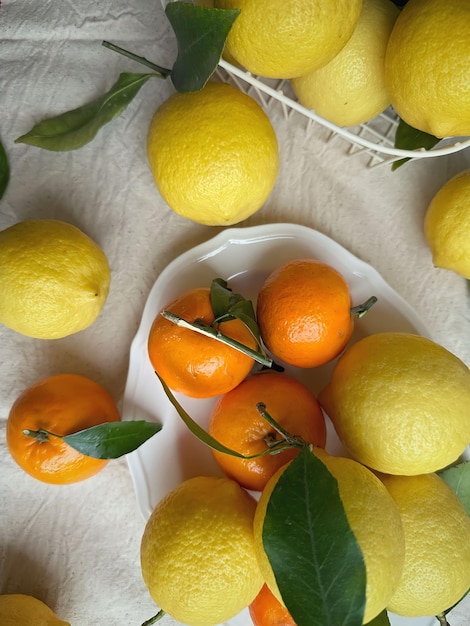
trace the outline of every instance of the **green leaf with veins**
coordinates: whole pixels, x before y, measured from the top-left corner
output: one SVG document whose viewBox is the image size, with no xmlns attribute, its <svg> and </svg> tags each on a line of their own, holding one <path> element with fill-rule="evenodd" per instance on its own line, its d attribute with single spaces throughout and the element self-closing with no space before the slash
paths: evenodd
<svg viewBox="0 0 470 626">
<path fill-rule="evenodd" d="M 115 459 L 133 451 L 162 429 L 162 424 L 140 420 L 139 421 L 108 422 L 62 437 L 66 443 L 83 454 L 97 459 Z"/>
<path fill-rule="evenodd" d="M 272 567 L 282 597 L 294 621 L 300 626 L 362 626 L 365 603 L 366 575 L 362 552 L 348 522 L 340 496 L 336 480 L 323 463 L 305 446 L 281 475 L 268 501 L 263 528 L 263 544 Z"/>
<path fill-rule="evenodd" d="M 242 295 L 234 293 L 228 286 L 228 282 L 220 278 L 215 278 L 211 284 L 210 291 L 211 303 L 216 322 L 226 321 L 237 318 L 241 320 L 249 329 L 257 341 L 259 346 L 261 346 L 260 333 L 255 314 L 252 302 L 245 299 Z"/>
<path fill-rule="evenodd" d="M 80 148 L 91 141 L 103 126 L 121 114 L 126 108 L 149 78 L 159 74 L 151 73 L 140 74 L 130 73 L 122 73 L 116 82 L 108 92 L 89 103 L 54 117 L 48 118 L 38 123 L 27 133 L 16 139 L 16 143 L 24 143 L 53 151 L 68 151 Z"/>
<path fill-rule="evenodd" d="M 395 136 L 395 148 L 407 150 L 415 150 L 421 148 L 428 150 L 442 140 L 432 135 L 416 129 L 406 123 L 404 120 L 400 119 Z M 411 159 L 409 158 L 403 158 L 392 163 L 392 172 Z"/>
<path fill-rule="evenodd" d="M 169 2 L 165 8 L 165 12 L 176 35 L 178 48 L 178 54 L 170 75 L 172 81 L 178 92 L 193 92 L 201 90 L 215 70 L 218 64 L 223 51 L 226 39 L 234 22 L 240 13 L 240 9 L 220 9 L 204 7 L 185 2 Z"/>
</svg>

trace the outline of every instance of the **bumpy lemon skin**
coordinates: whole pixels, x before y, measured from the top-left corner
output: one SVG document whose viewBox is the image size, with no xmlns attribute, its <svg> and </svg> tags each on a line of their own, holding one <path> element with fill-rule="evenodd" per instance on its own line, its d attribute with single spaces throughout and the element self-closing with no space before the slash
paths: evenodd
<svg viewBox="0 0 470 626">
<path fill-rule="evenodd" d="M 147 142 L 148 161 L 158 190 L 169 207 L 179 215 L 200 224 L 215 226 L 227 226 L 243 221 L 261 208 L 273 190 L 279 171 L 279 153 L 276 135 L 269 118 L 257 102 L 239 89 L 227 84 L 210 81 L 201 91 L 194 93 L 175 93 L 158 108 L 149 127 Z"/>
<path fill-rule="evenodd" d="M 470 279 L 470 168 L 461 172 L 449 180 L 435 195 L 428 206 L 424 221 L 424 233 L 432 254 L 433 264 L 437 267 L 454 271 L 466 279 Z"/>
</svg>

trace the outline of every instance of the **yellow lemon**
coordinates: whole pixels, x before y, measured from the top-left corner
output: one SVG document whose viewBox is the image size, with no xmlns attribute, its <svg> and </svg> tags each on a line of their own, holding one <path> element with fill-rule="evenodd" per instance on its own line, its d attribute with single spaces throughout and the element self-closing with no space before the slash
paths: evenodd
<svg viewBox="0 0 470 626">
<path fill-rule="evenodd" d="M 385 88 L 384 77 L 384 59 L 389 36 L 400 10 L 389 0 L 363 0 L 362 10 L 351 37 L 344 47 L 328 64 L 309 74 L 293 79 L 291 83 L 299 102 L 307 108 L 314 109 L 316 113 L 339 126 L 351 126 L 367 122 L 380 113 L 390 104 L 390 98 Z"/>
<path fill-rule="evenodd" d="M 389 40 L 385 60 L 385 82 L 393 106 L 400 117 L 412 127 L 439 137 L 470 135 L 470 0 L 409 0 L 396 21 Z"/>
<path fill-rule="evenodd" d="M 257 211 L 265 202 L 273 189 L 279 170 L 279 159 L 276 135 L 268 117 L 254 99 L 229 84 L 210 82 L 201 91 L 193 93 L 176 93 L 160 106 L 154 116 L 149 129 L 147 143 L 148 160 L 157 186 L 163 198 L 176 213 L 200 224 L 226 226 L 242 221 Z"/>
<path fill-rule="evenodd" d="M 427 474 L 410 477 L 402 476 L 380 476 L 395 501 L 401 516 L 405 538 L 405 557 L 403 573 L 398 585 L 387 607 L 392 612 L 408 617 L 416 617 L 426 615 L 437 615 L 448 609 L 460 600 L 470 587 L 470 519 L 458 498 L 448 485 L 437 474 Z"/>
<path fill-rule="evenodd" d="M 455 271 L 466 279 L 470 279 L 470 168 L 451 178 L 436 194 L 427 208 L 424 223 L 424 232 L 433 256 L 433 262 L 435 266 Z"/>
<path fill-rule="evenodd" d="M 0 232 L 0 323 L 24 335 L 44 339 L 56 339 L 75 333 L 90 326 L 98 316 L 107 298 L 110 284 L 110 271 L 107 259 L 100 247 L 79 229 L 62 221 L 47 219 L 33 219 L 20 222 Z"/>
<path fill-rule="evenodd" d="M 22 594 L 4 594 L 0 596 L 0 622 L 2 626 L 70 626 L 69 622 L 66 622 L 58 618 L 56 614 L 44 603 L 33 596 Z"/>
<path fill-rule="evenodd" d="M 319 394 L 320 401 L 333 423 L 338 436 L 354 458 L 365 465 L 384 473 L 410 475 L 433 472 L 455 461 L 465 449 L 470 440 L 470 423 L 468 411 L 470 404 L 470 370 L 461 360 L 443 347 L 428 339 L 409 333 L 386 332 L 371 335 L 352 345 L 338 360 L 329 383 Z"/>
<path fill-rule="evenodd" d="M 261 589 L 263 581 L 257 562 L 253 534 L 253 521 L 256 505 L 255 500 L 235 482 L 227 478 L 196 477 L 185 481 L 168 494 L 156 507 L 148 520 L 141 543 L 141 562 L 143 578 L 156 604 L 177 621 L 194 626 L 210 626 L 225 622 L 236 615 L 251 603 Z"/>
<path fill-rule="evenodd" d="M 308 73 L 330 61 L 341 49 L 351 36 L 360 12 L 362 0 L 337 0 L 333 3 L 321 0 L 234 0 L 214 0 L 216 8 L 241 10 L 227 38 L 226 49 L 245 69 L 252 73 L 271 78 L 290 78 Z"/>
<path fill-rule="evenodd" d="M 315 448 L 314 453 L 324 464 L 337 481 L 340 497 L 350 526 L 362 551 L 366 570 L 366 602 L 363 623 L 367 623 L 384 609 L 392 596 L 401 577 L 405 555 L 405 540 L 400 516 L 392 498 L 380 480 L 367 468 L 351 459 L 332 456 L 320 448 Z M 256 511 L 254 525 L 255 540 L 259 564 L 268 586 L 278 599 L 282 600 L 271 566 L 263 547 L 262 534 L 267 505 L 272 492 L 286 465 L 270 479 L 262 493 Z"/>
</svg>

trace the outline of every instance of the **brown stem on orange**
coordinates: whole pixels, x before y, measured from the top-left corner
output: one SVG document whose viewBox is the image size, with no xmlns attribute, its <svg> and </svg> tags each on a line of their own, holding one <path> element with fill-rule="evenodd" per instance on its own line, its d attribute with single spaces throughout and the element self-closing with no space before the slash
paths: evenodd
<svg viewBox="0 0 470 626">
<path fill-rule="evenodd" d="M 279 424 L 272 417 L 267 411 L 265 403 L 259 402 L 256 407 L 261 416 L 281 435 L 282 439 L 270 445 L 266 442 L 268 446 L 272 449 L 272 453 L 274 454 L 281 451 L 286 448 L 291 447 L 298 447 L 300 448 L 309 445 L 302 438 L 296 435 L 292 435 L 288 432 Z M 283 448 L 275 450 L 278 446 Z"/>
<path fill-rule="evenodd" d="M 27 429 L 23 429 L 23 434 L 30 437 L 37 439 L 39 443 L 43 443 L 49 439 L 49 435 L 53 435 L 44 429 L 40 429 L 36 431 L 34 431 Z"/>
<path fill-rule="evenodd" d="M 356 306 L 351 308 L 350 311 L 351 315 L 357 319 L 359 319 L 364 316 L 377 301 L 377 297 L 371 296 L 367 301 L 362 304 Z"/>
</svg>

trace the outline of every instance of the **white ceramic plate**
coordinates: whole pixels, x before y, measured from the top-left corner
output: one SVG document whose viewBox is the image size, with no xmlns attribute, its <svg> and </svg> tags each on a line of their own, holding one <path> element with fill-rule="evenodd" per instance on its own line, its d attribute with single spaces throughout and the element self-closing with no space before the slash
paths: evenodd
<svg viewBox="0 0 470 626">
<path fill-rule="evenodd" d="M 360 304 L 374 294 L 379 300 L 364 317 L 357 321 L 351 343 L 368 334 L 385 331 L 404 331 L 429 336 L 418 316 L 410 307 L 381 277 L 371 266 L 358 259 L 334 241 L 322 234 L 306 227 L 292 224 L 270 224 L 252 227 L 226 229 L 213 238 L 181 255 L 166 267 L 154 284 L 145 306 L 140 326 L 131 346 L 128 376 L 125 391 L 122 413 L 125 420 L 152 420 L 164 424 L 161 431 L 128 457 L 128 463 L 141 513 L 146 520 L 156 504 L 165 494 L 187 478 L 198 475 L 221 475 L 208 448 L 197 440 L 186 428 L 168 400 L 150 363 L 147 351 L 147 339 L 153 320 L 160 310 L 178 295 L 191 288 L 210 285 L 212 279 L 219 277 L 228 281 L 231 289 L 256 303 L 257 292 L 269 273 L 284 262 L 296 258 L 308 257 L 318 259 L 331 265 L 343 274 L 349 285 L 354 305 Z M 286 366 L 286 372 L 293 375 L 317 393 L 329 379 L 334 362 L 312 370 L 303 370 Z M 176 394 L 178 400 L 195 420 L 206 427 L 210 410 L 215 400 L 195 400 Z M 435 626 L 435 618 L 407 619 L 392 617 L 392 626 Z M 331 452 L 342 452 L 341 446 L 328 420 L 327 449 Z M 247 626 L 250 622 L 249 614 L 245 611 L 228 623 L 232 626 Z"/>
</svg>

